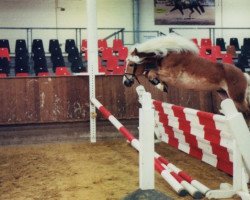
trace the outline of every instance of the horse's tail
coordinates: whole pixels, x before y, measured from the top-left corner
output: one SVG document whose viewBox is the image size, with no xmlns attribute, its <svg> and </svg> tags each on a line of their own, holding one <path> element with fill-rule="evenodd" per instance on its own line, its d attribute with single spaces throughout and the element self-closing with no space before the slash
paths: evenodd
<svg viewBox="0 0 250 200">
<path fill-rule="evenodd" d="M 247 75 L 243 74 L 241 70 L 238 68 L 229 64 L 225 64 L 226 80 L 228 88 L 228 94 L 231 99 L 234 100 L 235 103 L 237 107 L 241 112 L 250 114 L 250 109 L 249 111 L 250 105 L 249 107 L 250 103 L 250 77 Z"/>
<path fill-rule="evenodd" d="M 246 97 L 249 104 L 250 106 L 250 78 L 249 74 L 245 73 L 244 74 L 244 75 L 247 81 Z"/>
</svg>

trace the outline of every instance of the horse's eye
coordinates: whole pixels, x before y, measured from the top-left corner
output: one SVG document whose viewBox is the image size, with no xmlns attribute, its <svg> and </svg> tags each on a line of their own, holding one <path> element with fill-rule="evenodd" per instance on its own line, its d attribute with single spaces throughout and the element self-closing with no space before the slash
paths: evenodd
<svg viewBox="0 0 250 200">
<path fill-rule="evenodd" d="M 133 64 L 129 64 L 130 67 L 135 67 L 136 65 L 134 62 Z"/>
</svg>

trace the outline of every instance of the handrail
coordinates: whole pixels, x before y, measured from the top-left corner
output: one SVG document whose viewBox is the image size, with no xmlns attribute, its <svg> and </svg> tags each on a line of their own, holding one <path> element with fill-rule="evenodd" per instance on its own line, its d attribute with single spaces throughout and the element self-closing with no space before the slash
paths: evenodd
<svg viewBox="0 0 250 200">
<path fill-rule="evenodd" d="M 113 37 L 117 38 L 117 35 L 119 39 L 119 35 L 121 32 L 122 37 L 121 38 L 124 43 L 124 36 L 123 31 L 124 33 L 125 28 L 121 28 L 121 29 L 111 34 L 104 38 L 105 39 L 107 40 Z"/>
<path fill-rule="evenodd" d="M 250 30 L 250 27 L 209 27 L 205 26 L 207 27 L 170 27 L 169 29 L 169 33 L 173 33 L 174 31 L 176 34 L 175 30 L 208 30 L 209 32 L 209 38 L 211 38 L 214 43 L 215 41 L 215 31 L 218 30 Z"/>
</svg>

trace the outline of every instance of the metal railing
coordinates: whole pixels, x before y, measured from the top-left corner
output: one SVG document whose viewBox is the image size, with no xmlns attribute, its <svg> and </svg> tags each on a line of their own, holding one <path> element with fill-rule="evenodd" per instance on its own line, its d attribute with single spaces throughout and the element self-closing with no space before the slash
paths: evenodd
<svg viewBox="0 0 250 200">
<path fill-rule="evenodd" d="M 194 38 L 196 37 L 205 38 L 211 38 L 212 41 L 215 45 L 216 39 L 220 37 L 229 39 L 231 37 L 235 37 L 240 39 L 241 40 L 245 37 L 250 37 L 250 27 L 170 27 L 169 30 L 170 33 L 174 32 L 181 35 L 187 36 L 189 35 Z"/>
<path fill-rule="evenodd" d="M 0 38 L 3 39 L 8 39 L 10 43 L 11 51 L 11 53 L 14 53 L 16 39 L 25 39 L 27 42 L 27 47 L 30 53 L 31 51 L 32 43 L 33 39 L 42 39 L 44 43 L 45 49 L 46 50 L 48 50 L 49 42 L 50 39 L 58 39 L 60 43 L 61 47 L 65 45 L 65 40 L 68 39 L 75 39 L 77 46 L 80 50 L 82 38 L 83 39 L 87 38 L 87 28 L 65 28 L 43 27 L 19 27 L 21 28 L 13 27 L 0 27 Z M 120 37 L 124 38 L 123 34 L 124 28 L 98 28 L 98 34 L 99 38 L 109 38 L 113 37 L 116 38 L 120 38 Z"/>
<path fill-rule="evenodd" d="M 66 39 L 75 39 L 77 47 L 80 49 L 82 40 L 87 38 L 87 28 L 65 28 L 43 27 L 0 27 L 0 39 L 8 39 L 10 44 L 10 48 L 12 55 L 14 52 L 16 39 L 25 39 L 27 43 L 27 47 L 29 52 L 31 53 L 32 43 L 33 39 L 42 39 L 44 44 L 45 50 L 47 54 L 50 39 L 58 39 L 61 46 L 64 47 Z M 144 41 L 151 38 L 160 36 L 165 34 L 159 31 L 127 31 L 123 28 L 98 28 L 98 38 L 106 39 L 109 43 L 109 45 L 112 45 L 112 39 L 122 39 L 125 46 L 130 46 L 136 43 Z M 140 41 L 135 41 L 135 34 L 139 35 Z M 61 49 L 64 51 L 64 48 Z"/>
</svg>

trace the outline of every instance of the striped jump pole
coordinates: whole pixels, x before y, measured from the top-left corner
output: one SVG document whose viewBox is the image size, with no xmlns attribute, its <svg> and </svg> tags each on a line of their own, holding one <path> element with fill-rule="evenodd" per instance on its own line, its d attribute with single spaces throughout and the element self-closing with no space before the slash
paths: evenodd
<svg viewBox="0 0 250 200">
<path fill-rule="evenodd" d="M 111 114 L 109 110 L 104 107 L 96 98 L 92 98 L 91 101 L 102 114 L 104 118 L 109 120 L 115 127 L 128 141 L 131 145 L 133 147 L 139 152 L 140 152 L 140 144 L 139 140 L 135 138 L 131 132 L 127 129 Z M 187 195 L 187 190 L 173 177 L 170 173 L 166 176 L 161 174 L 162 176 L 175 191 L 178 195 L 183 196 Z M 158 169 L 157 172 L 159 172 L 160 173 Z"/>
<path fill-rule="evenodd" d="M 157 114 L 155 117 L 156 125 L 156 134 L 158 138 L 176 148 L 193 156 L 229 174 L 233 175 L 233 187 L 228 187 L 229 184 L 222 183 L 220 189 L 216 190 L 210 190 L 205 186 L 194 180 L 184 172 L 174 166 L 162 157 L 156 155 L 162 164 L 172 169 L 173 171 L 202 192 L 208 198 L 229 198 L 236 194 L 238 194 L 243 200 L 250 200 L 250 196 L 248 186 L 248 182 L 250 174 L 250 156 L 249 152 L 250 140 L 250 133 L 246 123 L 242 114 L 238 112 L 232 100 L 231 99 L 222 100 L 221 106 L 224 116 L 175 105 L 153 100 L 154 107 Z"/>
</svg>

